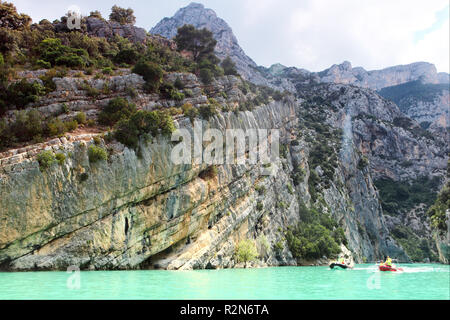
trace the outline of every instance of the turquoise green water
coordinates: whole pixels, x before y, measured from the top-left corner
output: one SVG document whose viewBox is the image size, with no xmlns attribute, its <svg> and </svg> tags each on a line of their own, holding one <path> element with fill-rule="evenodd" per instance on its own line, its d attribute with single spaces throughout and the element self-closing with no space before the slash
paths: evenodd
<svg viewBox="0 0 450 320">
<path fill-rule="evenodd" d="M 450 266 L 433 264 L 403 264 L 404 272 L 378 272 L 375 265 L 356 265 L 353 270 L 331 270 L 327 267 L 280 267 L 276 268 L 179 271 L 150 270 L 144 271 L 98 271 L 74 273 L 55 272 L 0 273 L 0 299 L 446 299 L 450 299 Z"/>
</svg>

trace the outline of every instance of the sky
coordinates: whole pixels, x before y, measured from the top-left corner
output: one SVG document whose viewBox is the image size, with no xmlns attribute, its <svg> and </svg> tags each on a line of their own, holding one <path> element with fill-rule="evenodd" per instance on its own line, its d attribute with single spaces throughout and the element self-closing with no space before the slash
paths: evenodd
<svg viewBox="0 0 450 320">
<path fill-rule="evenodd" d="M 395 65 L 424 61 L 435 64 L 438 72 L 449 72 L 449 0 L 276 0 L 196 0 L 212 9 L 230 25 L 241 47 L 258 65 L 269 66 L 275 63 L 302 68 L 312 71 L 321 71 L 335 64 L 350 61 L 354 67 L 359 65 L 367 70 L 380 69 Z M 55 1 L 39 0 L 8 0 L 15 4 L 19 11 L 30 15 L 35 23 L 45 18 L 51 21 L 64 15 L 72 5 L 79 7 L 83 15 L 88 15 L 90 11 L 98 10 L 107 18 L 113 5 L 135 9 L 136 25 L 149 30 L 163 18 L 173 16 L 178 9 L 187 5 L 192 1 L 176 0 L 96 0 L 61 0 Z"/>
</svg>

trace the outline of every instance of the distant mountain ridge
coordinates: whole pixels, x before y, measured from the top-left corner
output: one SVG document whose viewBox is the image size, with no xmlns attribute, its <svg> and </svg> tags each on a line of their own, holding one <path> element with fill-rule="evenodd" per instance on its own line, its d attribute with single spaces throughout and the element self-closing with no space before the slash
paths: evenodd
<svg viewBox="0 0 450 320">
<path fill-rule="evenodd" d="M 405 65 L 399 65 L 386 68 L 379 70 L 367 71 L 361 67 L 352 68 L 351 63 L 346 61 L 341 64 L 333 66 L 323 71 L 318 73 L 322 82 L 330 82 L 356 85 L 377 90 L 387 87 L 397 85 L 411 81 L 420 80 L 425 83 L 443 83 L 445 79 L 445 73 L 438 74 L 436 68 L 433 64 L 426 62 L 417 62 Z M 448 73 L 447 75 L 447 84 L 448 82 Z"/>
</svg>

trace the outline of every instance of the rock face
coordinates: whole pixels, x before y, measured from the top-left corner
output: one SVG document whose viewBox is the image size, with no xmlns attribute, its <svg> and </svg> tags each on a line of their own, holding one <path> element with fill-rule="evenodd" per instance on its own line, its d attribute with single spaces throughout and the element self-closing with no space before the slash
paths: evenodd
<svg viewBox="0 0 450 320">
<path fill-rule="evenodd" d="M 153 34 L 157 34 L 165 37 L 171 39 L 176 36 L 178 28 L 186 24 L 190 24 L 199 29 L 205 28 L 211 31 L 217 41 L 216 49 L 215 50 L 218 57 L 222 59 L 230 56 L 235 63 L 240 74 L 246 79 L 257 84 L 262 84 L 269 85 L 269 82 L 256 70 L 257 66 L 255 62 L 249 57 L 245 53 L 239 45 L 237 40 L 228 24 L 223 19 L 219 18 L 213 10 L 205 8 L 202 4 L 196 3 L 191 3 L 186 7 L 179 9 L 173 17 L 163 19 L 154 27 L 149 31 Z"/>
<path fill-rule="evenodd" d="M 111 21 L 105 21 L 105 20 L 93 17 L 87 17 L 86 20 L 87 31 L 89 35 L 99 37 L 111 38 L 117 35 L 128 39 L 133 42 L 143 42 L 146 40 L 147 34 L 146 30 L 132 25 L 128 24 L 123 25 L 117 22 Z"/>
<path fill-rule="evenodd" d="M 145 29 L 135 26 L 131 24 L 121 24 L 117 22 L 95 17 L 89 16 L 90 17 L 83 18 L 81 22 L 81 32 L 88 34 L 90 36 L 108 38 L 112 38 L 115 36 L 120 36 L 128 39 L 133 42 L 145 42 L 147 38 L 147 33 Z M 63 21 L 61 22 L 57 22 L 50 25 L 54 31 L 59 32 L 65 33 L 70 31 L 67 26 L 67 22 Z M 39 25 L 32 27 L 39 29 Z"/>
<path fill-rule="evenodd" d="M 349 134 L 354 141 L 359 150 L 369 158 L 372 175 L 375 179 L 381 177 L 388 177 L 394 180 L 401 180 L 426 175 L 436 175 L 444 178 L 447 161 L 448 144 L 442 137 L 432 136 L 420 127 L 417 122 L 407 117 L 394 103 L 383 98 L 371 90 L 352 86 L 333 84 L 320 84 L 322 85 L 306 86 L 301 91 L 304 97 L 308 99 L 320 98 L 342 112 L 338 115 L 334 113 L 328 120 L 336 127 L 342 127 L 342 119 L 346 117 L 351 120 L 351 130 Z M 406 161 L 410 162 L 407 167 L 400 164 Z"/>
</svg>

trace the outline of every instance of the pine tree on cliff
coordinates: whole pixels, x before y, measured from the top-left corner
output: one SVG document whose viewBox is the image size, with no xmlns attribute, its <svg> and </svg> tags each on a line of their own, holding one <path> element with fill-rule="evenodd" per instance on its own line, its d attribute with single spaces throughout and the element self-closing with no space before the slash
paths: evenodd
<svg viewBox="0 0 450 320">
<path fill-rule="evenodd" d="M 129 24 L 134 25 L 136 21 L 136 19 L 134 15 L 134 11 L 130 8 L 126 9 L 114 5 L 112 8 L 112 11 L 109 17 L 111 21 L 114 21 L 119 23 L 123 25 L 125 24 Z"/>
<path fill-rule="evenodd" d="M 200 61 L 203 57 L 210 56 L 214 51 L 217 41 L 213 37 L 213 33 L 205 28 L 201 29 L 197 29 L 192 25 L 185 25 L 179 28 L 178 27 L 178 32 L 174 40 L 177 44 L 179 51 L 186 50 L 192 52 L 194 59 L 196 62 Z"/>
<path fill-rule="evenodd" d="M 224 70 L 224 74 L 227 75 L 233 75 L 237 76 L 239 75 L 235 64 L 232 59 L 228 56 L 222 61 L 221 65 Z"/>
</svg>

